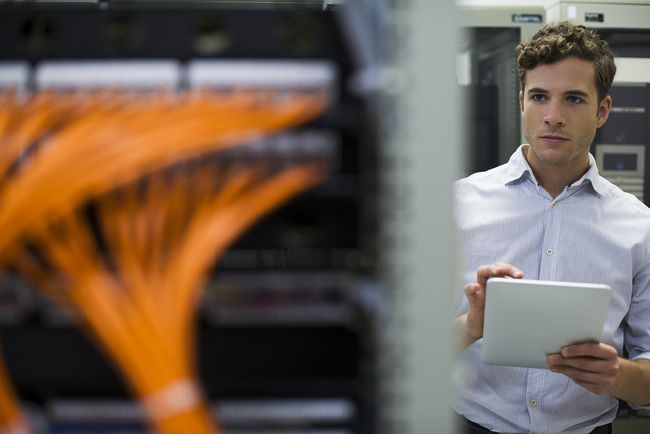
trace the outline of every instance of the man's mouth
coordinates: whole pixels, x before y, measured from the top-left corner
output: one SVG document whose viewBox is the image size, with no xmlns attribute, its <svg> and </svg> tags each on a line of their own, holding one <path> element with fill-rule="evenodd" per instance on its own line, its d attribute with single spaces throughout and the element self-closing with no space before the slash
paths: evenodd
<svg viewBox="0 0 650 434">
<path fill-rule="evenodd" d="M 569 140 L 568 138 L 563 136 L 550 134 L 548 135 L 544 135 L 540 136 L 540 138 L 547 142 L 552 143 L 560 143 Z"/>
</svg>

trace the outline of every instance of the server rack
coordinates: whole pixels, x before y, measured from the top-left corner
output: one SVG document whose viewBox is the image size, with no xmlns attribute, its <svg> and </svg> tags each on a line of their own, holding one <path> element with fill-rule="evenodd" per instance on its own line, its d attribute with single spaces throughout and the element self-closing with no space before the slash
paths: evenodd
<svg viewBox="0 0 650 434">
<path fill-rule="evenodd" d="M 518 99 L 520 85 L 516 67 L 515 47 L 521 42 L 528 39 L 546 23 L 546 12 L 543 7 L 527 6 L 505 7 L 479 6 L 465 5 L 461 3 L 459 9 L 459 18 L 463 31 L 459 52 L 460 66 L 458 79 L 464 93 L 466 120 L 472 126 L 466 138 L 469 152 L 466 161 L 466 173 L 486 170 L 506 162 L 517 147 L 524 141 Z"/>
<path fill-rule="evenodd" d="M 195 61 L 216 60 L 293 63 L 324 60 L 336 70 L 333 90 L 337 101 L 324 115 L 292 135 L 324 137 L 332 147 L 333 169 L 326 182 L 263 220 L 231 247 L 217 265 L 203 300 L 199 341 L 201 377 L 208 395 L 229 432 L 371 433 L 376 430 L 376 356 L 377 241 L 375 121 L 364 97 L 351 91 L 350 81 L 372 58 L 367 45 L 353 39 L 355 32 L 345 28 L 347 22 L 364 23 L 333 4 L 323 12 L 321 2 L 247 3 L 98 2 L 94 3 L 0 3 L 0 62 L 4 68 L 2 78 L 30 92 L 42 84 L 43 66 L 72 65 L 68 62 L 171 60 L 183 70 L 177 84 L 180 88 L 192 85 L 188 65 Z M 36 426 L 49 433 L 76 433 L 143 432 L 142 410 L 129 401 L 122 383 L 101 356 L 72 325 L 69 316 L 34 293 L 18 277 L 8 274 L 3 281 L 3 319 L 1 337 L 9 370 L 22 398 L 27 402 Z"/>
</svg>

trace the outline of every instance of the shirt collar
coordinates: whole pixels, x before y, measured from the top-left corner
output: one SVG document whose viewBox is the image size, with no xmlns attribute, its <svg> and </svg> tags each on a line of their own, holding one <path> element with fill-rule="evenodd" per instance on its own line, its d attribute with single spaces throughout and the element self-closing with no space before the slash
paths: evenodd
<svg viewBox="0 0 650 434">
<path fill-rule="evenodd" d="M 519 146 L 510 158 L 507 164 L 507 169 L 505 175 L 505 184 L 510 184 L 520 180 L 524 177 L 535 181 L 534 175 L 524 155 L 524 148 L 529 145 L 524 144 Z"/>
<path fill-rule="evenodd" d="M 510 184 L 519 181 L 523 178 L 529 179 L 538 184 L 533 172 L 524 156 L 524 148 L 528 148 L 528 144 L 522 144 L 511 156 L 507 165 L 508 168 L 505 174 L 505 184 Z M 605 184 L 599 174 L 595 159 L 589 152 L 589 169 L 582 177 L 572 184 L 572 186 L 578 186 L 586 182 L 590 183 L 595 191 L 599 194 L 605 193 Z"/>
</svg>

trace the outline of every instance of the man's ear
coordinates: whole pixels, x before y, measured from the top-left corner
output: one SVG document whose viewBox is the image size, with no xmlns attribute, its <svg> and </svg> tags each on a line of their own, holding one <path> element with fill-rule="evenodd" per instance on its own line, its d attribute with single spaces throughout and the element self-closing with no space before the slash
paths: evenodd
<svg viewBox="0 0 650 434">
<path fill-rule="evenodd" d="M 605 123 L 608 118 L 612 105 L 612 98 L 608 95 L 600 102 L 598 111 L 597 115 L 598 121 L 597 127 L 600 128 Z"/>
<path fill-rule="evenodd" d="M 519 99 L 520 111 L 523 115 L 523 90 L 520 90 L 519 95 Z"/>
</svg>

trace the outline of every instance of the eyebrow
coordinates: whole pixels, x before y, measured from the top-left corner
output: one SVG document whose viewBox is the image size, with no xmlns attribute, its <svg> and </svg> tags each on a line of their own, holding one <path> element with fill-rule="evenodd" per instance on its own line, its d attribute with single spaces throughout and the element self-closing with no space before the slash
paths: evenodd
<svg viewBox="0 0 650 434">
<path fill-rule="evenodd" d="M 586 99 L 590 96 L 585 92 L 581 90 L 574 89 L 576 90 L 569 90 L 564 92 L 565 95 L 572 95 L 579 96 L 585 99 Z M 527 91 L 527 94 L 536 93 L 544 93 L 544 94 L 548 93 L 548 91 L 542 88 L 532 88 Z"/>
</svg>

